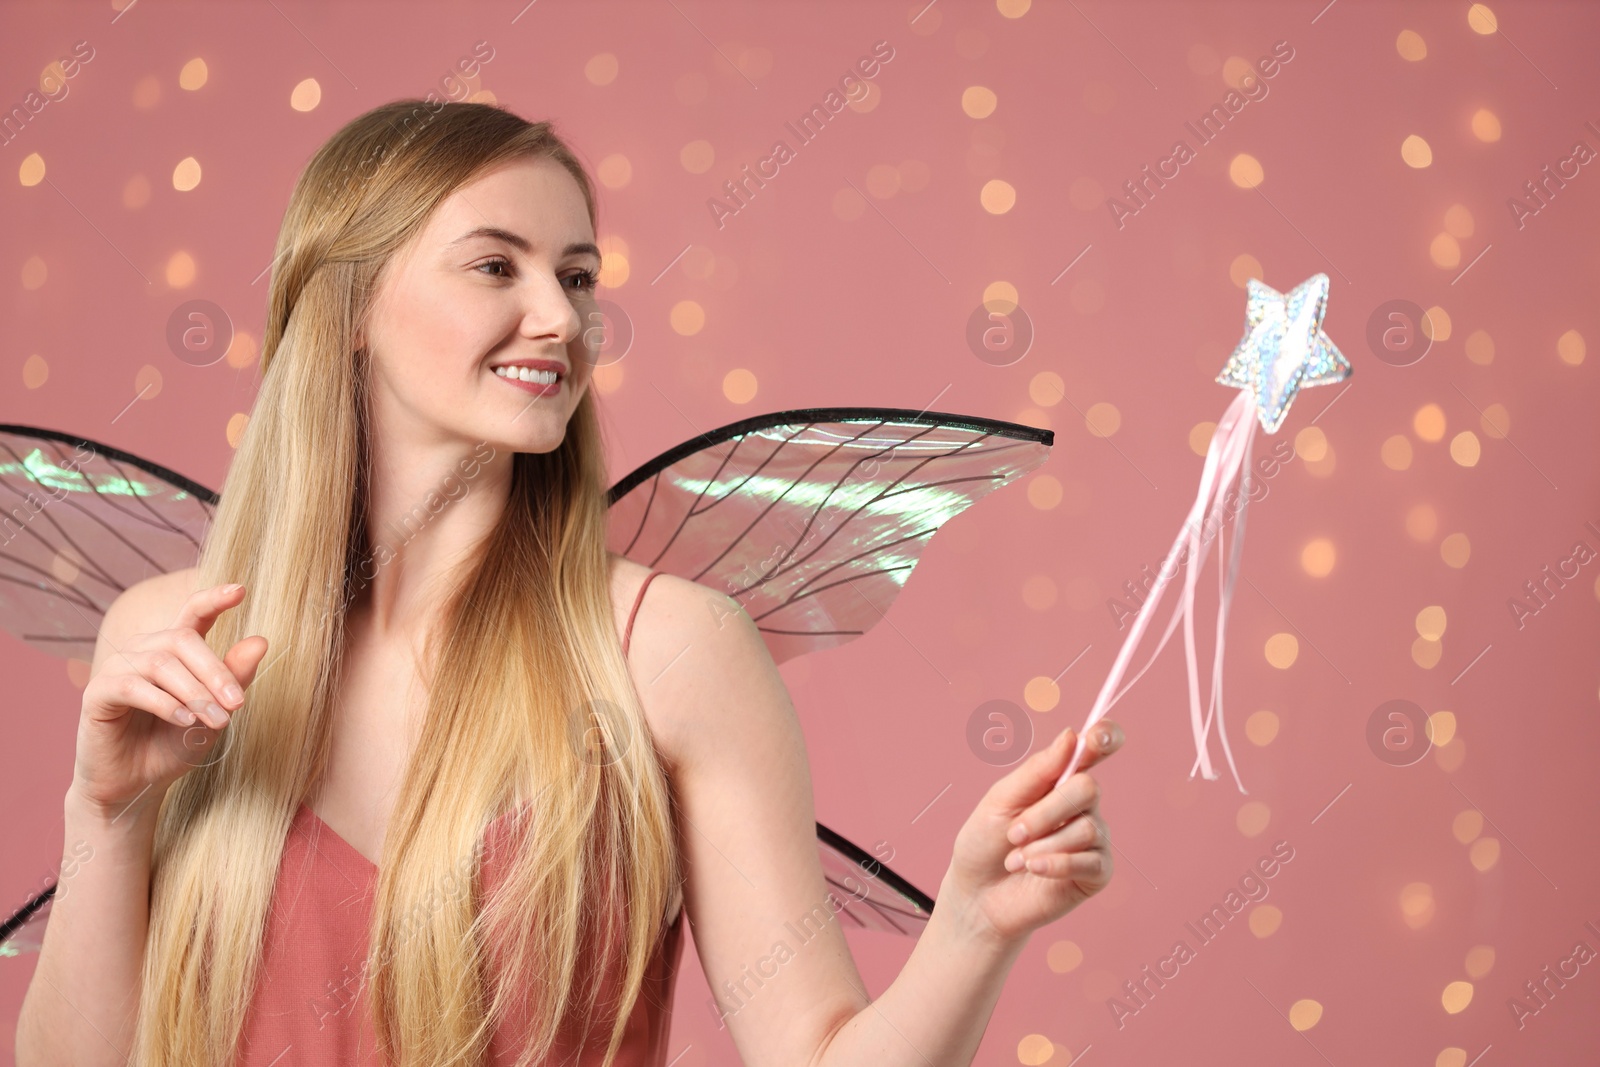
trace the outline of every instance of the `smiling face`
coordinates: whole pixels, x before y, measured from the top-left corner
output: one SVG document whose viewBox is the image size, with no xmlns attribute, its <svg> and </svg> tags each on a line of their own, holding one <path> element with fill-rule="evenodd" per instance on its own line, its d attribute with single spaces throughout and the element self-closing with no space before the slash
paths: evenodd
<svg viewBox="0 0 1600 1067">
<path fill-rule="evenodd" d="M 559 446 L 593 370 L 582 341 L 594 304 L 594 279 L 601 264 L 582 190 L 562 164 L 547 158 L 524 157 L 507 163 L 453 193 L 436 208 L 418 235 L 385 266 L 361 339 L 371 354 L 374 427 L 381 434 L 404 434 L 423 444 L 461 441 L 468 449 L 481 440 L 506 451 L 547 452 Z M 542 363 L 562 369 L 554 386 L 499 375 L 491 368 Z"/>
</svg>

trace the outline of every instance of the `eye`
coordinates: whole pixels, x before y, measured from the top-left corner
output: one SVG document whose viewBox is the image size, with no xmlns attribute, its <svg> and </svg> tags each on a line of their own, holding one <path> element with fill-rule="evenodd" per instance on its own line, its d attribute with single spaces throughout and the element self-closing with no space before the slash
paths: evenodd
<svg viewBox="0 0 1600 1067">
<path fill-rule="evenodd" d="M 478 270 L 484 267 L 499 266 L 505 267 L 509 271 L 511 264 L 509 260 L 498 257 L 476 265 L 473 270 Z M 498 277 L 509 277 L 509 274 L 495 274 L 489 276 Z"/>
<path fill-rule="evenodd" d="M 567 277 L 566 281 L 578 280 L 580 283 L 575 290 L 581 292 L 592 292 L 598 284 L 598 274 L 595 270 L 586 269 Z"/>
</svg>

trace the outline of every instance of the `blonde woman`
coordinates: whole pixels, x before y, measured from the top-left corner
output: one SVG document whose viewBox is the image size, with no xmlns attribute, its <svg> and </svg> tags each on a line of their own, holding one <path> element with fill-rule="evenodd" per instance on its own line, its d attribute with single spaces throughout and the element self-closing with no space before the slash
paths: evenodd
<svg viewBox="0 0 1600 1067">
<path fill-rule="evenodd" d="M 720 592 L 607 551 L 605 469 L 583 328 L 600 265 L 591 179 L 551 128 L 488 105 L 401 100 L 355 118 L 315 154 L 291 195 L 274 261 L 259 394 L 196 566 L 134 584 L 104 613 L 82 706 L 74 778 L 64 802 L 66 837 L 93 847 L 55 903 L 17 1030 L 19 1067 L 55 1065 L 529 1064 L 663 1064 L 684 921 L 714 989 L 769 952 L 783 922 L 814 913 L 824 896 L 806 751 L 781 675 L 749 616 L 705 610 Z M 748 1064 L 969 1064 L 1011 966 L 1030 934 L 1105 887 L 1112 867 L 1091 774 L 1051 789 L 1077 742 L 1069 729 L 996 782 L 961 829 L 933 911 L 902 974 L 876 1001 L 867 998 L 838 923 L 827 924 L 725 1022 Z M 1104 721 L 1086 743 L 1085 769 L 1121 744 L 1121 730 Z M 199 726 L 220 755 L 196 764 L 183 749 Z"/>
</svg>

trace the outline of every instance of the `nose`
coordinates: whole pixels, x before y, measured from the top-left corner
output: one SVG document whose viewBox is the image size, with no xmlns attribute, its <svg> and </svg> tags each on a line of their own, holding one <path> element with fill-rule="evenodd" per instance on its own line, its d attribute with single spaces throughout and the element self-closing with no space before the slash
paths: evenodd
<svg viewBox="0 0 1600 1067">
<path fill-rule="evenodd" d="M 583 324 L 578 310 L 561 280 L 553 275 L 544 274 L 526 288 L 525 306 L 521 324 L 521 334 L 530 339 L 551 339 L 565 346 L 577 338 Z"/>
</svg>

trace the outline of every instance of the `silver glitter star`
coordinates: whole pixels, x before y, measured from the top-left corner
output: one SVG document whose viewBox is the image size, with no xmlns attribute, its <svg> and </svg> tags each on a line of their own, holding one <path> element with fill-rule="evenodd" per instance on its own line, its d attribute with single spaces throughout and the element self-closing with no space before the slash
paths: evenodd
<svg viewBox="0 0 1600 1067">
<path fill-rule="evenodd" d="M 1253 392 L 1261 425 L 1269 434 L 1277 431 L 1300 388 L 1337 383 L 1352 375 L 1351 365 L 1321 329 L 1329 290 L 1329 276 L 1318 272 L 1285 295 L 1253 278 L 1248 279 L 1247 323 L 1244 336 L 1215 381 Z"/>
</svg>

